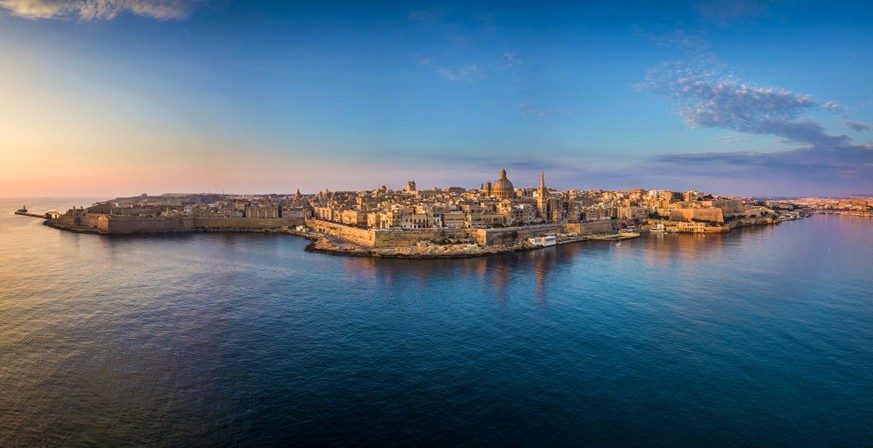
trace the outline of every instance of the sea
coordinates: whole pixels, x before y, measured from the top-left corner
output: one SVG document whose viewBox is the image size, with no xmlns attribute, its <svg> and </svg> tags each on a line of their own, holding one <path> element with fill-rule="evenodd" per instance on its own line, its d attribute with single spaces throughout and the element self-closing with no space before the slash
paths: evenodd
<svg viewBox="0 0 873 448">
<path fill-rule="evenodd" d="M 347 257 L 304 252 L 308 241 L 288 235 L 215 233 L 113 236 L 69 233 L 42 226 L 41 220 L 12 214 L 25 203 L 33 212 L 91 205 L 96 199 L 0 199 L 0 447 L 394 446 L 646 446 L 677 447 L 754 446 L 828 447 L 873 445 L 873 218 L 825 215 L 718 235 L 653 234 L 621 242 L 585 242 L 502 256 L 446 260 L 400 260 Z"/>
</svg>

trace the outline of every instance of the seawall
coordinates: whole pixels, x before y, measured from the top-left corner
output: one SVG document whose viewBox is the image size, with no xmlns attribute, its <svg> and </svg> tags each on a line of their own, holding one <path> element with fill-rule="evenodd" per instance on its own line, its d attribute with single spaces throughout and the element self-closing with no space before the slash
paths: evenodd
<svg viewBox="0 0 873 448">
<path fill-rule="evenodd" d="M 290 227 L 303 224 L 303 219 L 283 218 L 203 218 L 186 216 L 176 217 L 152 217 L 122 216 L 92 213 L 79 215 L 63 215 L 56 219 L 49 219 L 44 223 L 50 227 L 77 232 L 108 234 L 165 233 L 198 231 L 209 232 L 253 232 L 276 231 L 286 227 Z"/>
<path fill-rule="evenodd" d="M 192 223 L 192 230 L 197 231 L 212 231 L 216 232 L 227 231 L 273 231 L 282 229 L 284 227 L 290 227 L 304 224 L 304 220 L 293 218 L 208 218 L 194 217 Z"/>
<path fill-rule="evenodd" d="M 305 222 L 313 230 L 346 240 L 363 247 L 375 249 L 414 246 L 420 243 L 432 242 L 473 243 L 485 246 L 498 245 L 509 245 L 524 241 L 531 237 L 562 233 L 574 233 L 578 235 L 588 235 L 613 232 L 613 226 L 611 221 L 562 224 L 546 224 L 501 228 L 479 229 L 364 229 L 316 219 L 310 219 Z"/>
<path fill-rule="evenodd" d="M 561 232 L 563 228 L 563 224 L 541 224 L 543 225 L 522 226 L 501 228 L 483 229 L 475 229 L 477 243 L 482 245 L 503 244 L 509 244 L 532 237 L 548 234 L 555 234 Z"/>
</svg>

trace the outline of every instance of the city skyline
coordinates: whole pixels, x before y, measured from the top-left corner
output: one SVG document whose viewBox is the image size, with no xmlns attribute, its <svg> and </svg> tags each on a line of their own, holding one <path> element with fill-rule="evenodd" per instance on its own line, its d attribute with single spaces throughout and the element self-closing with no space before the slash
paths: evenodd
<svg viewBox="0 0 873 448">
<path fill-rule="evenodd" d="M 371 189 L 384 184 L 396 189 L 413 179 L 423 188 L 457 186 L 472 188 L 495 178 L 503 166 L 519 187 L 535 185 L 543 169 L 552 188 L 701 190 L 722 195 L 790 196 L 870 194 L 873 190 L 873 89 L 868 80 L 873 64 L 873 7 L 837 2 L 700 1 L 655 5 L 643 2 L 574 6 L 546 3 L 531 7 L 522 4 L 387 2 L 371 5 L 337 2 L 303 6 L 269 2 L 105 0 L 74 3 L 43 0 L 0 0 L 0 79 L 5 91 L 0 107 L 1 194 L 5 196 L 64 195 L 116 196 L 171 192 L 281 193 Z"/>
</svg>

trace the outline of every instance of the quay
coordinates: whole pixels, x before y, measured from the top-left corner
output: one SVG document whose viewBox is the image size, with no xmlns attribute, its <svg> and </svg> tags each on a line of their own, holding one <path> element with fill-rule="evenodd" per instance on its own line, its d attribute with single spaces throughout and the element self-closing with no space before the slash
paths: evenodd
<svg viewBox="0 0 873 448">
<path fill-rule="evenodd" d="M 31 217 L 43 219 L 48 219 L 46 215 L 37 214 L 28 212 L 26 209 L 22 209 L 15 211 L 14 214 L 22 216 L 26 216 Z"/>
<path fill-rule="evenodd" d="M 613 234 L 600 234 L 576 236 L 563 238 L 559 238 L 557 244 L 565 244 L 583 241 L 621 241 L 627 239 L 637 238 L 641 236 L 641 234 L 636 232 L 621 232 Z"/>
</svg>

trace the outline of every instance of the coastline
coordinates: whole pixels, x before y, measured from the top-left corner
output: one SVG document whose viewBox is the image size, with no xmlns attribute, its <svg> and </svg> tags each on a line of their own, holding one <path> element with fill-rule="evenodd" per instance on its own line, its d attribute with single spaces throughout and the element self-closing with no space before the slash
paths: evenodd
<svg viewBox="0 0 873 448">
<path fill-rule="evenodd" d="M 344 256 L 409 259 L 442 259 L 483 257 L 536 250 L 552 247 L 533 244 L 525 239 L 499 243 L 479 244 L 472 242 L 439 243 L 431 241 L 422 241 L 416 244 L 399 245 L 388 247 L 369 247 L 328 232 L 314 230 L 308 224 L 304 230 L 296 230 L 289 225 L 281 228 L 233 227 L 200 227 L 180 229 L 160 229 L 130 232 L 130 234 L 206 233 L 280 233 L 305 238 L 311 242 L 303 249 L 308 252 Z M 579 235 L 563 234 L 558 237 L 554 244 L 558 245 L 589 241 L 619 242 L 625 239 L 638 238 L 642 234 L 633 232 L 619 232 Z M 59 230 L 77 233 L 104 235 L 115 235 L 91 226 L 62 224 L 43 215 L 16 212 L 16 214 L 44 219 L 43 225 Z M 709 228 L 705 232 L 679 231 L 669 231 L 666 233 L 728 233 L 736 228 L 763 225 L 774 225 L 780 222 L 770 219 L 737 220 L 725 225 Z"/>
<path fill-rule="evenodd" d="M 328 235 L 288 231 L 284 233 L 305 238 L 311 241 L 304 250 L 308 252 L 341 255 L 379 258 L 432 259 L 472 258 L 545 249 L 552 247 L 535 245 L 528 242 L 520 242 L 509 244 L 483 246 L 475 244 L 432 244 L 421 246 L 411 246 L 391 248 L 368 248 Z M 560 245 L 591 241 L 616 242 L 640 237 L 641 233 L 620 233 L 616 234 L 590 235 L 565 238 L 557 241 L 555 245 Z"/>
</svg>

